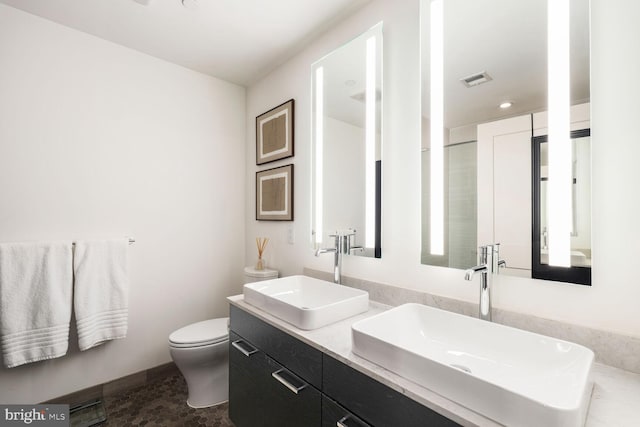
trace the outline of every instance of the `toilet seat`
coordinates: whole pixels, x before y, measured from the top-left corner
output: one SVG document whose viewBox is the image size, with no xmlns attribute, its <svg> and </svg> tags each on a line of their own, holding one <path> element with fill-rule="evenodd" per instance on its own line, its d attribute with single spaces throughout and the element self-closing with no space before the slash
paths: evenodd
<svg viewBox="0 0 640 427">
<path fill-rule="evenodd" d="M 200 347 L 220 343 L 228 340 L 228 318 L 218 318 L 199 322 L 181 328 L 170 334 L 169 339 L 169 346 L 176 348 L 185 348 Z"/>
</svg>

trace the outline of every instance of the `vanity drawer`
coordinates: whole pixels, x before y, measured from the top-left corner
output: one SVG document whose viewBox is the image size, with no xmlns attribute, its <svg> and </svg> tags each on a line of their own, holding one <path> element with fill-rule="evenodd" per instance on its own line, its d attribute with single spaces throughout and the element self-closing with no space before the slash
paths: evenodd
<svg viewBox="0 0 640 427">
<path fill-rule="evenodd" d="M 373 427 L 360 419 L 337 403 L 323 394 L 322 397 L 322 427 Z"/>
<path fill-rule="evenodd" d="M 292 373 L 249 342 L 231 332 L 230 336 L 229 379 L 229 416 L 237 427 L 253 427 L 302 426 L 309 427 L 320 426 L 321 418 L 321 392 Z"/>
<path fill-rule="evenodd" d="M 322 384 L 322 353 L 318 350 L 255 317 L 239 308 L 230 306 L 230 329 L 257 347 L 279 363 L 285 366 L 293 373 L 319 389 Z"/>
<path fill-rule="evenodd" d="M 367 423 L 376 427 L 442 427 L 457 426 L 459 425 L 430 409 L 408 398 L 400 393 L 365 375 L 327 355 L 323 355 L 323 380 L 322 391 L 343 406 Z"/>
</svg>

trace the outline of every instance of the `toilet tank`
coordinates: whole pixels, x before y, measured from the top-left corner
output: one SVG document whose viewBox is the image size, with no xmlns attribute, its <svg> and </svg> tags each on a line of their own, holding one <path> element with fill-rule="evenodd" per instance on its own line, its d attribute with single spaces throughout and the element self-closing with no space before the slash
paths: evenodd
<svg viewBox="0 0 640 427">
<path fill-rule="evenodd" d="M 278 270 L 269 269 L 257 270 L 253 266 L 249 266 L 244 269 L 244 284 L 274 279 L 278 278 L 279 274 Z"/>
</svg>

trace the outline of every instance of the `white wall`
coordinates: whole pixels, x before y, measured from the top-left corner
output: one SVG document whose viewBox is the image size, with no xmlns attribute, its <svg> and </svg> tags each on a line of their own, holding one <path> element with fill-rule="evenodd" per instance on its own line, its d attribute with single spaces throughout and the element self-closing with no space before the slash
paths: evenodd
<svg viewBox="0 0 640 427">
<path fill-rule="evenodd" d="M 321 37 L 294 58 L 247 90 L 247 238 L 246 263 L 252 263 L 256 256 L 251 243 L 256 235 L 269 235 L 275 241 L 268 254 L 273 264 L 285 274 L 301 273 L 304 266 L 331 272 L 331 257 L 314 258 L 309 244 L 310 216 L 310 65 L 317 59 L 361 33 L 380 20 L 384 20 L 384 71 L 382 260 L 353 257 L 344 260 L 344 274 L 475 302 L 477 298 L 477 284 L 463 281 L 463 271 L 420 265 L 420 135 L 419 0 L 376 0 Z M 637 26 L 640 15 L 640 3 L 633 0 L 592 0 L 592 68 L 593 226 L 593 287 L 588 287 L 502 276 L 494 287 L 494 302 L 497 307 L 640 337 L 640 280 L 635 273 L 640 235 L 637 219 L 640 215 L 640 191 L 630 191 L 640 180 L 640 170 L 636 165 L 640 153 L 635 122 L 640 115 L 637 91 L 630 89 L 635 76 L 640 75 L 640 59 L 636 44 L 640 31 Z M 252 124 L 256 116 L 290 98 L 296 98 L 296 153 L 295 222 L 296 244 L 286 244 L 288 223 L 258 223 L 253 218 L 255 187 L 251 179 L 256 169 L 254 156 L 255 134 Z"/>
<path fill-rule="evenodd" d="M 229 315 L 225 296 L 240 293 L 244 253 L 244 204 L 245 166 L 245 88 L 206 76 L 13 9 L 0 4 L 0 242 L 12 241 L 134 237 L 138 242 L 130 248 L 130 320 L 128 337 L 80 354 L 73 340 L 68 356 L 12 369 L 0 368 L 0 403 L 39 402 L 171 361 L 166 343 L 170 332 L 193 321 Z"/>
</svg>

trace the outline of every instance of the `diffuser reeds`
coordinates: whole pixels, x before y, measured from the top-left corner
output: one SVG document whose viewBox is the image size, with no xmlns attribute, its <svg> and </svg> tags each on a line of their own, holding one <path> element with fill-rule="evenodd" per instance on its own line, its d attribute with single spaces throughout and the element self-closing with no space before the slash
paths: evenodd
<svg viewBox="0 0 640 427">
<path fill-rule="evenodd" d="M 258 260 L 256 266 L 256 270 L 263 270 L 264 266 L 262 258 L 264 251 L 269 240 L 268 238 L 259 237 L 257 238 L 256 239 L 256 244 L 258 252 Z"/>
</svg>

